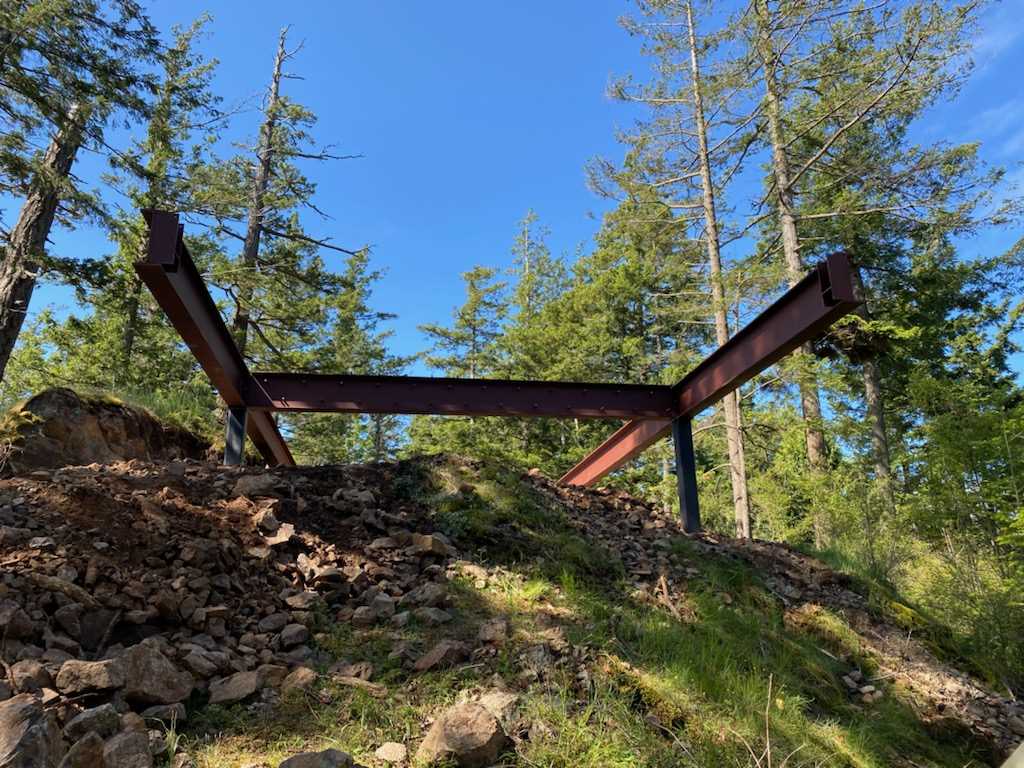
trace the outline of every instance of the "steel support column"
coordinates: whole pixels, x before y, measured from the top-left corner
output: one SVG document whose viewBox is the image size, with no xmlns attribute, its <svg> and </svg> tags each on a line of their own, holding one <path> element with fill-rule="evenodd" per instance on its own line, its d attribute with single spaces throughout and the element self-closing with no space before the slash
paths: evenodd
<svg viewBox="0 0 1024 768">
<path fill-rule="evenodd" d="M 243 406 L 230 406 L 227 410 L 227 419 L 224 464 L 228 466 L 237 466 L 243 463 L 245 439 L 247 424 L 247 409 Z"/>
<path fill-rule="evenodd" d="M 674 419 L 671 426 L 674 446 L 676 479 L 684 530 L 689 533 L 699 532 L 701 526 L 697 487 L 695 455 L 692 436 L 692 422 L 689 416 L 682 416 Z"/>
</svg>

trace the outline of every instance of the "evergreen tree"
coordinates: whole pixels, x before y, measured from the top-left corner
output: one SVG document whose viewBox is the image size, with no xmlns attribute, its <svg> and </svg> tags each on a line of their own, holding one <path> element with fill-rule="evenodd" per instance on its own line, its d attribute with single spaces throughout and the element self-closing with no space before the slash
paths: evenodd
<svg viewBox="0 0 1024 768">
<path fill-rule="evenodd" d="M 372 309 L 370 305 L 373 286 L 381 277 L 381 272 L 369 269 L 369 253 L 365 250 L 348 257 L 341 277 L 342 289 L 331 298 L 328 340 L 315 350 L 311 369 L 324 372 L 379 375 L 398 375 L 411 363 L 413 358 L 393 355 L 388 351 L 387 343 L 392 334 L 380 326 L 395 318 L 393 314 Z M 396 414 L 374 414 L 353 416 L 325 414 L 305 414 L 291 419 L 291 443 L 297 456 L 308 462 L 317 464 L 343 462 L 380 461 L 393 457 L 403 442 L 404 420 Z"/>
<path fill-rule="evenodd" d="M 424 357 L 431 367 L 441 370 L 446 376 L 476 378 L 482 378 L 495 373 L 501 364 L 500 350 L 496 342 L 501 334 L 501 324 L 507 314 L 508 306 L 504 294 L 506 283 L 495 280 L 498 271 L 492 268 L 478 266 L 461 275 L 466 287 L 466 301 L 454 311 L 453 322 L 449 327 L 431 324 L 420 327 L 432 343 L 432 350 Z"/>
<path fill-rule="evenodd" d="M 191 154 L 187 145 L 197 129 L 217 124 L 219 117 L 208 84 L 213 65 L 193 53 L 194 41 L 207 21 L 204 17 L 185 29 L 174 29 L 174 40 L 163 54 L 163 71 L 146 128 L 145 136 L 113 158 L 117 175 L 109 175 L 105 180 L 126 195 L 127 207 L 108 219 L 111 236 L 119 248 L 114 255 L 100 262 L 96 279 L 75 284 L 78 301 L 89 312 L 68 317 L 61 328 L 48 319 L 39 328 L 51 350 L 46 363 L 52 373 L 78 386 L 125 391 L 171 391 L 196 367 L 193 359 L 144 288 L 133 267 L 144 252 L 146 229 L 139 210 L 150 208 L 186 212 L 191 209 L 192 187 L 182 165 Z M 207 238 L 189 238 L 190 250 L 202 268 L 216 246 Z M 11 367 L 18 369 L 17 352 Z"/>
<path fill-rule="evenodd" d="M 39 273 L 55 270 L 76 275 L 76 265 L 47 254 L 45 245 L 54 220 L 69 224 L 100 209 L 97 202 L 79 190 L 70 172 L 80 147 L 85 143 L 105 151 L 104 125 L 115 113 L 144 114 L 153 79 L 144 69 L 159 49 L 154 30 L 140 6 L 131 0 L 116 0 L 105 5 L 89 0 L 48 0 L 38 3 L 16 0 L 0 7 L 0 111 L 5 116 L 0 131 L 0 190 L 24 200 L 13 228 L 2 233 L 3 258 L 0 262 L 0 374 L 2 378 L 27 313 Z M 31 149 L 34 140 L 43 138 L 48 148 L 38 153 Z"/>
<path fill-rule="evenodd" d="M 636 131 L 624 137 L 643 161 L 634 166 L 662 204 L 675 211 L 681 233 L 687 233 L 706 247 L 708 284 L 717 347 L 729 341 L 729 306 L 738 302 L 738 297 L 726 299 L 726 278 L 722 242 L 725 237 L 719 201 L 738 172 L 757 132 L 747 130 L 755 116 L 737 113 L 736 93 L 741 92 L 731 71 L 708 72 L 704 68 L 716 49 L 718 41 L 698 34 L 692 0 L 638 1 L 641 18 L 625 22 L 629 32 L 644 39 L 643 51 L 657 61 L 653 83 L 636 85 L 630 79 L 617 82 L 613 91 L 618 98 L 647 105 L 651 116 L 637 124 Z M 725 428 L 737 536 L 750 538 L 750 508 L 738 393 L 729 393 L 719 405 Z"/>
<path fill-rule="evenodd" d="M 313 113 L 290 99 L 281 89 L 285 80 L 296 77 L 284 69 L 300 49 L 287 49 L 287 28 L 281 31 L 270 81 L 261 109 L 262 120 L 255 145 L 220 163 L 201 163 L 188 170 L 196 185 L 197 207 L 214 221 L 213 233 L 241 243 L 240 253 L 233 259 L 219 259 L 213 264 L 212 281 L 227 294 L 233 310 L 230 325 L 239 348 L 254 366 L 301 368 L 309 364 L 310 357 L 329 315 L 326 298 L 344 287 L 321 255 L 324 251 L 352 255 L 358 252 L 332 244 L 329 239 L 308 234 L 301 214 L 324 215 L 314 202 L 316 187 L 296 163 L 343 159 L 328 149 L 315 146 L 310 132 L 317 121 Z"/>
</svg>

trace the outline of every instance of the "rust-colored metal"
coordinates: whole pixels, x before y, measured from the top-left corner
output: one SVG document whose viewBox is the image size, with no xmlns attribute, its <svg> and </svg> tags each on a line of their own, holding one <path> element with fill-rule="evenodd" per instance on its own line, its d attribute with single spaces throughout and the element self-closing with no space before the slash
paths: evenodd
<svg viewBox="0 0 1024 768">
<path fill-rule="evenodd" d="M 802 280 L 696 367 L 674 387 L 677 415 L 691 417 L 804 343 L 818 335 L 859 304 L 854 295 L 850 262 L 845 254 L 837 253 L 818 265 Z M 629 423 L 615 433 L 562 477 L 560 482 L 576 485 L 589 485 L 628 462 L 669 432 L 669 425 L 661 422 L 645 427 L 643 421 Z"/>
<path fill-rule="evenodd" d="M 176 214 L 150 210 L 142 212 L 150 228 L 146 258 L 135 265 L 136 270 L 228 406 L 247 406 L 247 392 L 251 387 L 251 375 L 197 269 L 182 238 L 182 228 Z M 267 413 L 253 413 L 248 420 L 247 433 L 266 460 L 272 464 L 294 465 L 294 460 L 271 415 Z"/>
<path fill-rule="evenodd" d="M 626 464 L 646 448 L 671 432 L 672 419 L 655 419 L 653 420 L 634 420 L 626 423 L 560 478 L 559 482 L 574 485 L 590 485 L 602 477 Z"/>
<path fill-rule="evenodd" d="M 135 267 L 226 403 L 245 419 L 247 433 L 270 464 L 295 464 L 271 413 L 303 411 L 627 419 L 627 423 L 561 478 L 566 484 L 587 485 L 614 471 L 675 428 L 677 451 L 682 450 L 692 475 L 692 445 L 686 450 L 690 420 L 700 411 L 829 326 L 856 306 L 849 260 L 843 253 L 831 256 L 674 386 L 598 384 L 555 382 L 287 373 L 250 373 L 187 250 L 176 213 L 144 211 L 149 231 L 147 258 Z M 693 497 L 691 514 L 695 525 L 700 525 L 692 476 L 682 484 Z"/>
<path fill-rule="evenodd" d="M 255 372 L 253 376 L 256 384 L 249 401 L 250 407 L 286 411 L 315 411 L 349 413 L 381 413 L 614 419 L 619 418 L 666 418 L 674 412 L 672 387 L 653 385 L 630 385 L 477 379 Z"/>
</svg>

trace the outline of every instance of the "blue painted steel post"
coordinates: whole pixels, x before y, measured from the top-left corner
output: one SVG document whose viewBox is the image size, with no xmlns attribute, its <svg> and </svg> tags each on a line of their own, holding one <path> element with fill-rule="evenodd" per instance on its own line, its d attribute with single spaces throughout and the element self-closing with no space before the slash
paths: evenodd
<svg viewBox="0 0 1024 768">
<path fill-rule="evenodd" d="M 688 533 L 698 532 L 701 528 L 697 489 L 695 457 L 692 436 L 692 426 L 690 417 L 678 417 L 672 423 L 672 431 L 675 455 L 677 485 L 680 502 L 680 508 L 684 529 Z"/>
<path fill-rule="evenodd" d="M 224 459 L 224 465 L 235 466 L 242 464 L 244 456 L 244 450 L 247 420 L 247 410 L 245 406 L 233 406 L 228 408 L 226 439 Z"/>
</svg>

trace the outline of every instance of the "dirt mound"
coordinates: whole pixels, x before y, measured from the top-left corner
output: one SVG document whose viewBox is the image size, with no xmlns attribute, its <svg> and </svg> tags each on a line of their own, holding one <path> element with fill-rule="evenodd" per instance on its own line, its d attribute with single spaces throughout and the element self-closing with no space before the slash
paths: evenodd
<svg viewBox="0 0 1024 768">
<path fill-rule="evenodd" d="M 164 423 L 145 411 L 107 398 L 82 396 L 66 387 L 46 390 L 12 409 L 5 417 L 8 434 L 3 436 L 9 446 L 6 464 L 8 471 L 21 471 L 133 459 L 154 460 L 205 459 L 210 445 L 191 432 Z"/>
<path fill-rule="evenodd" d="M 508 669 L 507 622 L 499 616 L 475 623 L 453 621 L 454 578 L 468 578 L 470 583 L 511 583 L 508 571 L 469 560 L 469 548 L 488 543 L 509 552 L 536 548 L 527 526 L 505 520 L 476 520 L 467 512 L 482 504 L 471 483 L 438 492 L 423 478 L 448 469 L 450 459 L 439 458 L 378 465 L 264 470 L 227 469 L 195 461 L 127 462 L 34 471 L 0 481 L 0 658 L 3 662 L 0 699 L 20 722 L 50 724 L 23 730 L 37 741 L 18 747 L 28 754 L 57 748 L 117 750 L 149 746 L 151 754 L 168 756 L 159 723 L 180 722 L 207 703 L 271 710 L 291 691 L 313 691 L 322 678 L 375 699 L 407 695 L 380 682 L 371 663 L 341 658 L 330 650 L 338 629 L 383 628 L 397 638 L 406 626 L 418 627 L 415 640 L 391 639 L 382 657 L 402 670 L 400 680 L 459 665 Z M 936 660 L 919 642 L 879 618 L 843 577 L 786 547 L 684 536 L 676 520 L 625 494 L 562 488 L 539 476 L 516 477 L 511 496 L 535 494 L 548 500 L 566 526 L 618 556 L 633 598 L 684 620 L 689 609 L 689 588 L 712 561 L 751 562 L 791 622 L 812 622 L 817 605 L 841 614 L 859 629 L 861 648 L 836 648 L 823 634 L 823 652 L 842 660 L 850 702 L 867 707 L 898 684 L 914 691 L 926 717 L 958 726 L 1002 755 L 1019 741 L 1024 708 L 985 690 L 979 683 Z M 549 666 L 564 667 L 577 682 L 591 680 L 598 653 L 566 642 L 562 627 L 550 625 L 516 659 L 517 681 L 526 686 Z M 522 732 L 509 722 L 512 741 L 544 736 L 537 724 Z M 679 558 L 672 542 L 684 542 L 696 555 Z M 591 560 L 586 566 L 601 574 L 612 566 Z M 867 660 L 875 667 L 871 679 L 859 675 Z M 482 465 L 459 462 L 470 475 Z"/>
</svg>

